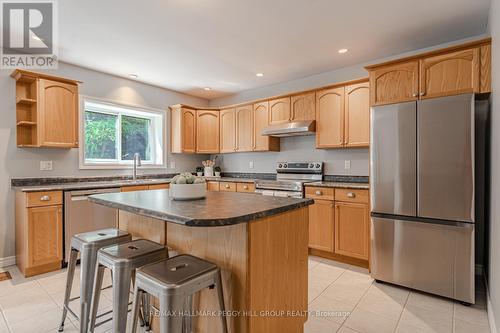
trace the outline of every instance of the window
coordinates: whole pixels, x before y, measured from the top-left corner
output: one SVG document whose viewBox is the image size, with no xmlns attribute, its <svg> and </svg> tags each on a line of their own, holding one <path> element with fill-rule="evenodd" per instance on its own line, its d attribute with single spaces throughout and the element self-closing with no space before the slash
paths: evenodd
<svg viewBox="0 0 500 333">
<path fill-rule="evenodd" d="M 163 112 L 149 109 L 128 106 L 84 98 L 82 108 L 82 128 L 82 146 L 80 159 L 82 168 L 89 167 L 127 167 L 132 163 L 135 152 L 139 154 L 144 165 L 159 166 L 164 166 L 164 117 Z"/>
</svg>

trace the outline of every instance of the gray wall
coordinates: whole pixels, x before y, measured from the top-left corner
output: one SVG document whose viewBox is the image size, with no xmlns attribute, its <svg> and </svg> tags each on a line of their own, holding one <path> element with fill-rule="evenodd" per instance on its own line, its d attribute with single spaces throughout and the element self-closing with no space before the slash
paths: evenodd
<svg viewBox="0 0 500 333">
<path fill-rule="evenodd" d="M 490 302 L 488 311 L 490 316 L 490 326 L 499 327 L 500 323 L 500 93 L 499 95 L 500 87 L 500 0 L 493 0 L 491 8 L 489 21 L 492 38 L 492 76 L 493 82 L 492 91 L 497 93 L 492 94 L 491 121 L 491 163 L 490 168 L 491 176 L 490 189 L 490 215 L 489 238 L 489 253 L 488 282 Z"/>
<path fill-rule="evenodd" d="M 78 149 L 21 149 L 16 147 L 15 81 L 10 77 L 11 70 L 0 70 L 0 158 L 0 183 L 4 185 L 0 186 L 0 259 L 14 255 L 14 192 L 10 188 L 10 179 L 17 177 L 81 176 L 130 174 L 131 170 L 79 170 L 78 155 Z M 208 101 L 168 90 L 143 84 L 137 82 L 63 63 L 59 63 L 59 70 L 49 72 L 52 74 L 83 81 L 79 92 L 83 95 L 101 98 L 166 110 L 169 105 L 183 103 L 206 106 Z M 207 156 L 169 155 L 167 157 L 168 167 L 173 160 L 176 164 L 176 169 L 168 169 L 142 170 L 143 173 L 154 173 L 177 172 L 194 169 Z M 53 171 L 39 171 L 39 160 L 53 160 Z"/>
</svg>

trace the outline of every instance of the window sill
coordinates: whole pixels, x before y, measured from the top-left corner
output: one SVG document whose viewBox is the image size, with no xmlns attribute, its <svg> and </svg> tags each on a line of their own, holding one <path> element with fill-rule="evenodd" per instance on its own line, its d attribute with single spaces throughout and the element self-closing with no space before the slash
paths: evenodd
<svg viewBox="0 0 500 333">
<path fill-rule="evenodd" d="M 117 165 L 115 164 L 111 165 L 107 164 L 99 165 L 94 164 L 92 165 L 79 165 L 79 169 L 82 170 L 86 170 L 84 169 L 91 170 L 132 170 L 134 166 L 130 165 Z M 167 165 L 144 165 L 144 164 L 137 168 L 140 170 L 157 169 L 167 169 Z"/>
</svg>

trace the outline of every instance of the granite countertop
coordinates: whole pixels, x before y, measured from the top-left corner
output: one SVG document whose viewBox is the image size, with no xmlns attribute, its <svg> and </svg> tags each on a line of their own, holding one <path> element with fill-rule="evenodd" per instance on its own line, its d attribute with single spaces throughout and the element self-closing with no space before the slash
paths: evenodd
<svg viewBox="0 0 500 333">
<path fill-rule="evenodd" d="M 208 181 L 230 182 L 251 183 L 255 183 L 255 179 L 251 178 L 243 178 L 225 177 L 206 177 L 204 178 Z"/>
<path fill-rule="evenodd" d="M 156 179 L 139 179 L 135 180 L 127 179 L 120 180 L 102 181 L 91 181 L 87 182 L 83 181 L 73 182 L 59 183 L 43 185 L 25 186 L 17 186 L 11 187 L 17 191 L 29 192 L 42 191 L 69 190 L 81 190 L 90 189 L 109 188 L 127 186 L 146 185 L 161 184 L 170 183 L 171 178 L 161 179 L 154 178 Z"/>
<path fill-rule="evenodd" d="M 312 204 L 314 200 L 263 196 L 245 193 L 230 192 L 208 192 L 205 199 L 186 201 L 178 201 L 169 199 L 169 190 L 158 190 L 156 191 L 144 191 L 113 193 L 93 195 L 89 197 L 90 201 L 103 205 L 144 216 L 192 227 L 224 226 L 242 223 L 296 209 Z"/>
<path fill-rule="evenodd" d="M 336 188 L 341 188 L 360 189 L 368 189 L 370 188 L 369 183 L 344 182 L 335 182 L 323 181 L 320 181 L 316 182 L 306 183 L 305 186 L 323 187 Z"/>
</svg>

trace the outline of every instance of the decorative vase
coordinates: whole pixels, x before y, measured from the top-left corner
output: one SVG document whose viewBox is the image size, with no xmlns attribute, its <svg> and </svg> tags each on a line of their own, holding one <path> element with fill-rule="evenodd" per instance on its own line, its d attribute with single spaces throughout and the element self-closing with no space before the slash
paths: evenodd
<svg viewBox="0 0 500 333">
<path fill-rule="evenodd" d="M 221 176 L 221 172 L 217 172 L 216 170 L 215 175 L 215 177 L 220 177 Z"/>
<path fill-rule="evenodd" d="M 204 176 L 207 177 L 213 177 L 214 175 L 213 167 L 205 167 L 204 170 Z"/>
</svg>

